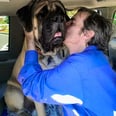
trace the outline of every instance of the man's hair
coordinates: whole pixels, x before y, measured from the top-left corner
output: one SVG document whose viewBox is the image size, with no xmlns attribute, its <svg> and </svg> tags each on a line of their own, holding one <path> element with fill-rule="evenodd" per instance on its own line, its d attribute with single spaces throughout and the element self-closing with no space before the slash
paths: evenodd
<svg viewBox="0 0 116 116">
<path fill-rule="evenodd" d="M 83 30 L 93 30 L 95 33 L 94 37 L 90 40 L 88 44 L 91 45 L 95 45 L 99 48 L 97 49 L 103 50 L 106 55 L 108 52 L 108 44 L 110 40 L 112 32 L 112 23 L 107 19 L 100 15 L 96 12 L 90 9 L 83 7 L 82 7 L 77 11 L 80 12 L 88 12 L 90 14 L 84 22 L 84 26 Z"/>
</svg>

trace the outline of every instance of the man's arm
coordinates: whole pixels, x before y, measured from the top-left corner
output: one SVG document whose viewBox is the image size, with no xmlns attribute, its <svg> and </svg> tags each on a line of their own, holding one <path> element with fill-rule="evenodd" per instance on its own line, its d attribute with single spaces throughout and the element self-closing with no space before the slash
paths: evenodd
<svg viewBox="0 0 116 116">
<path fill-rule="evenodd" d="M 81 100 L 77 98 L 76 99 L 74 95 L 76 90 L 78 94 L 79 92 L 79 98 L 81 98 L 82 94 L 80 86 L 77 86 L 77 88 L 71 85 L 74 84 L 75 82 L 75 84 L 80 81 L 80 78 L 75 78 L 75 75 L 78 75 L 76 71 L 75 73 L 75 68 L 70 64 L 70 60 L 68 61 L 66 60 L 61 64 L 53 69 L 49 70 L 42 70 L 39 64 L 38 63 L 38 53 L 35 48 L 34 41 L 34 37 L 33 32 L 25 32 L 26 39 L 27 45 L 27 51 L 25 55 L 25 58 L 24 65 L 21 69 L 18 76 L 18 80 L 22 87 L 23 92 L 25 96 L 30 97 L 30 98 L 39 102 L 49 103 L 56 104 L 62 104 L 77 103 L 81 103 Z M 69 100 L 72 99 L 72 101 Z M 70 87 L 72 88 L 69 88 Z"/>
<path fill-rule="evenodd" d="M 23 31 L 25 32 L 26 42 L 27 46 L 27 50 L 37 50 L 35 49 L 34 38 L 34 34 L 32 30 L 31 32 Z"/>
</svg>

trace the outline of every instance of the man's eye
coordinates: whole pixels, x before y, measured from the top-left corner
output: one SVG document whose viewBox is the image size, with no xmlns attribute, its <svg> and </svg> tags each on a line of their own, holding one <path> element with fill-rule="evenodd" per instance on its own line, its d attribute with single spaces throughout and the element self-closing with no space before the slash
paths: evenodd
<svg viewBox="0 0 116 116">
<path fill-rule="evenodd" d="M 70 22 L 71 20 L 71 24 L 74 24 L 75 20 L 74 22 L 74 18 L 71 18 Z"/>
<path fill-rule="evenodd" d="M 74 20 L 71 20 L 71 25 L 73 25 L 75 23 Z"/>
</svg>

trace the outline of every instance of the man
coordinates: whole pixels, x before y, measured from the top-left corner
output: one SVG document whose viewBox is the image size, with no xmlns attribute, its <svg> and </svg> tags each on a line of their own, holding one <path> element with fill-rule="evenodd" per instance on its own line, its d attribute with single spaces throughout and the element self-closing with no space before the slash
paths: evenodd
<svg viewBox="0 0 116 116">
<path fill-rule="evenodd" d="M 23 91 L 25 95 L 38 102 L 53 104 L 59 104 L 63 106 L 63 112 L 64 116 L 112 116 L 116 115 L 116 73 L 112 69 L 105 54 L 108 50 L 108 43 L 110 39 L 112 27 L 111 23 L 103 17 L 99 15 L 95 12 L 89 9 L 85 8 L 80 8 L 74 16 L 66 25 L 67 29 L 66 30 L 66 35 L 64 43 L 69 50 L 70 54 L 61 64 L 54 68 L 49 70 L 42 70 L 38 62 L 38 54 L 35 49 L 33 32 L 25 32 L 27 40 L 28 51 L 26 53 L 25 59 L 25 63 L 20 72 L 18 78 L 18 80 L 22 86 Z"/>
</svg>

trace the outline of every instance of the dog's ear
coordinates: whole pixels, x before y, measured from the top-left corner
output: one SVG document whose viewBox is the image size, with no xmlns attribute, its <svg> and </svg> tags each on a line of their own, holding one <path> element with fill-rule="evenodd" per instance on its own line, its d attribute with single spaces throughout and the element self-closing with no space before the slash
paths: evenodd
<svg viewBox="0 0 116 116">
<path fill-rule="evenodd" d="M 21 24 L 25 29 L 28 33 L 29 32 L 32 31 L 33 27 L 32 21 L 33 17 L 33 9 L 35 2 L 30 2 L 29 4 L 23 7 L 18 10 L 17 10 L 16 14 L 18 17 Z"/>
</svg>

